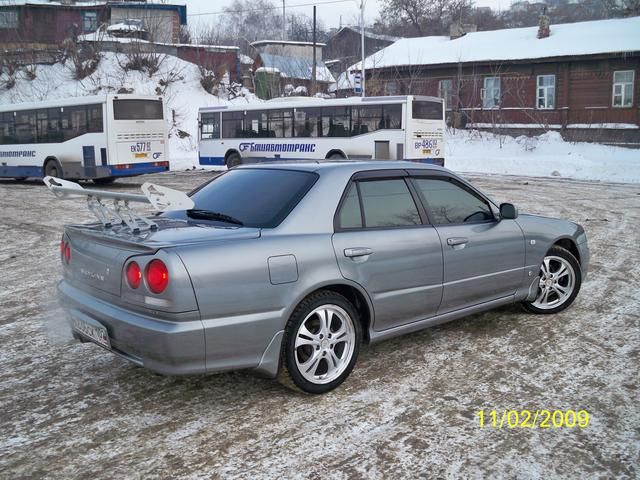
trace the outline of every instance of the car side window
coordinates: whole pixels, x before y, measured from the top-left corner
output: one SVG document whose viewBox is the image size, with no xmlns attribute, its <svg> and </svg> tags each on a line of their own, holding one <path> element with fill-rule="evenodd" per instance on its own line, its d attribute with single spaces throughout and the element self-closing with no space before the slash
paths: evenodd
<svg viewBox="0 0 640 480">
<path fill-rule="evenodd" d="M 340 228 L 361 228 L 363 227 L 360 203 L 356 183 L 352 183 L 343 202 L 339 215 L 339 224 Z"/>
<path fill-rule="evenodd" d="M 483 222 L 495 219 L 491 209 L 486 201 L 451 181 L 442 179 L 426 178 L 416 178 L 415 185 L 426 201 L 433 217 L 433 224 L 457 224 Z"/>
<path fill-rule="evenodd" d="M 352 184 L 343 202 L 339 215 L 339 224 L 341 228 L 371 228 L 413 226 L 421 224 L 421 219 L 416 205 L 404 179 L 361 180 Z M 359 206 L 362 205 L 362 212 Z"/>
</svg>

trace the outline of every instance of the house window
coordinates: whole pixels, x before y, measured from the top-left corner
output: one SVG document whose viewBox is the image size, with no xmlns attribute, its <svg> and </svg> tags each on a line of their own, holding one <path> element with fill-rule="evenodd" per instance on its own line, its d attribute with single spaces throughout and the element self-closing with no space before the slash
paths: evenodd
<svg viewBox="0 0 640 480">
<path fill-rule="evenodd" d="M 555 75 L 539 75 L 537 78 L 537 109 L 555 109 Z"/>
<path fill-rule="evenodd" d="M 93 11 L 86 11 L 82 13 L 83 25 L 83 32 L 92 32 L 96 31 L 98 27 L 97 16 L 97 12 Z"/>
<path fill-rule="evenodd" d="M 613 101 L 612 103 L 614 107 L 628 107 L 632 106 L 633 102 L 634 76 L 635 71 L 631 70 L 626 71 L 615 71 L 613 77 Z"/>
<path fill-rule="evenodd" d="M 440 80 L 438 86 L 438 96 L 445 100 L 445 107 L 447 111 L 452 109 L 452 79 L 446 79 L 444 80 Z"/>
<path fill-rule="evenodd" d="M 501 88 L 500 77 L 484 77 L 484 87 L 482 91 L 483 108 L 497 108 L 500 106 L 501 96 Z"/>
<path fill-rule="evenodd" d="M 19 21 L 18 11 L 15 9 L 10 9 L 8 10 L 0 11 L 0 29 L 15 29 L 19 27 Z"/>
</svg>

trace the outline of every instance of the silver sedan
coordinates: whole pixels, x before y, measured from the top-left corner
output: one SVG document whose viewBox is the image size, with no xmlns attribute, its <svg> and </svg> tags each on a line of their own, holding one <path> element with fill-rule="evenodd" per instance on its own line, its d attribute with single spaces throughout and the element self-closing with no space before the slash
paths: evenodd
<svg viewBox="0 0 640 480">
<path fill-rule="evenodd" d="M 125 225 L 107 226 L 101 224 L 66 226 L 60 247 L 64 276 L 57 289 L 77 339 L 95 343 L 139 365 L 164 374 L 197 374 L 249 368 L 303 392 L 324 393 L 338 386 L 348 377 L 356 362 L 361 344 L 375 342 L 518 301 L 531 313 L 548 314 L 566 309 L 575 299 L 588 268 L 589 254 L 584 228 L 570 221 L 520 214 L 512 203 L 499 205 L 456 174 L 439 167 L 403 162 L 343 162 L 247 166 L 231 169 L 190 193 L 194 208 L 164 213 L 153 218 L 154 228 L 139 233 Z"/>
</svg>

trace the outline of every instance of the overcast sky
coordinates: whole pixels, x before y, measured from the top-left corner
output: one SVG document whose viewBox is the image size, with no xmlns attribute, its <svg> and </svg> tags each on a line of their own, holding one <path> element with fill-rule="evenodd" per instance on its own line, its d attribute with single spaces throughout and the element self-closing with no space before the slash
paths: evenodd
<svg viewBox="0 0 640 480">
<path fill-rule="evenodd" d="M 287 7 L 298 12 L 302 12 L 311 16 L 314 2 L 317 6 L 318 16 L 324 23 L 327 28 L 339 26 L 342 17 L 342 24 L 358 24 L 358 10 L 359 0 L 285 0 Z M 216 17 L 216 15 L 193 16 L 196 14 L 222 11 L 226 7 L 232 4 L 234 0 L 186 0 L 189 24 L 196 25 L 201 21 L 205 22 Z M 366 23 L 372 22 L 378 15 L 382 0 L 367 0 L 365 11 Z M 507 8 L 511 0 L 476 0 L 476 6 L 489 6 L 495 9 L 500 8 Z M 282 5 L 282 0 L 273 0 L 273 4 Z M 295 5 L 304 5 L 298 7 Z"/>
</svg>

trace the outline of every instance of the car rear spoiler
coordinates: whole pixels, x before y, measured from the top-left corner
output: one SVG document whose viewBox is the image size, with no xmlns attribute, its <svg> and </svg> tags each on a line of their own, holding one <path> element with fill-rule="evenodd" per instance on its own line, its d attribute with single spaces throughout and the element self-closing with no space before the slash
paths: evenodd
<svg viewBox="0 0 640 480">
<path fill-rule="evenodd" d="M 144 194 L 134 194 L 83 188 L 79 184 L 47 175 L 43 180 L 48 189 L 58 198 L 86 197 L 89 210 L 95 215 L 105 228 L 110 228 L 114 225 L 126 225 L 132 233 L 138 233 L 144 230 L 154 230 L 158 228 L 154 222 L 132 211 L 129 206 L 130 202 L 149 204 L 157 211 L 161 212 L 193 209 L 194 201 L 184 193 L 176 190 L 147 182 L 142 185 L 141 189 Z M 110 200 L 110 205 L 104 202 Z"/>
</svg>

